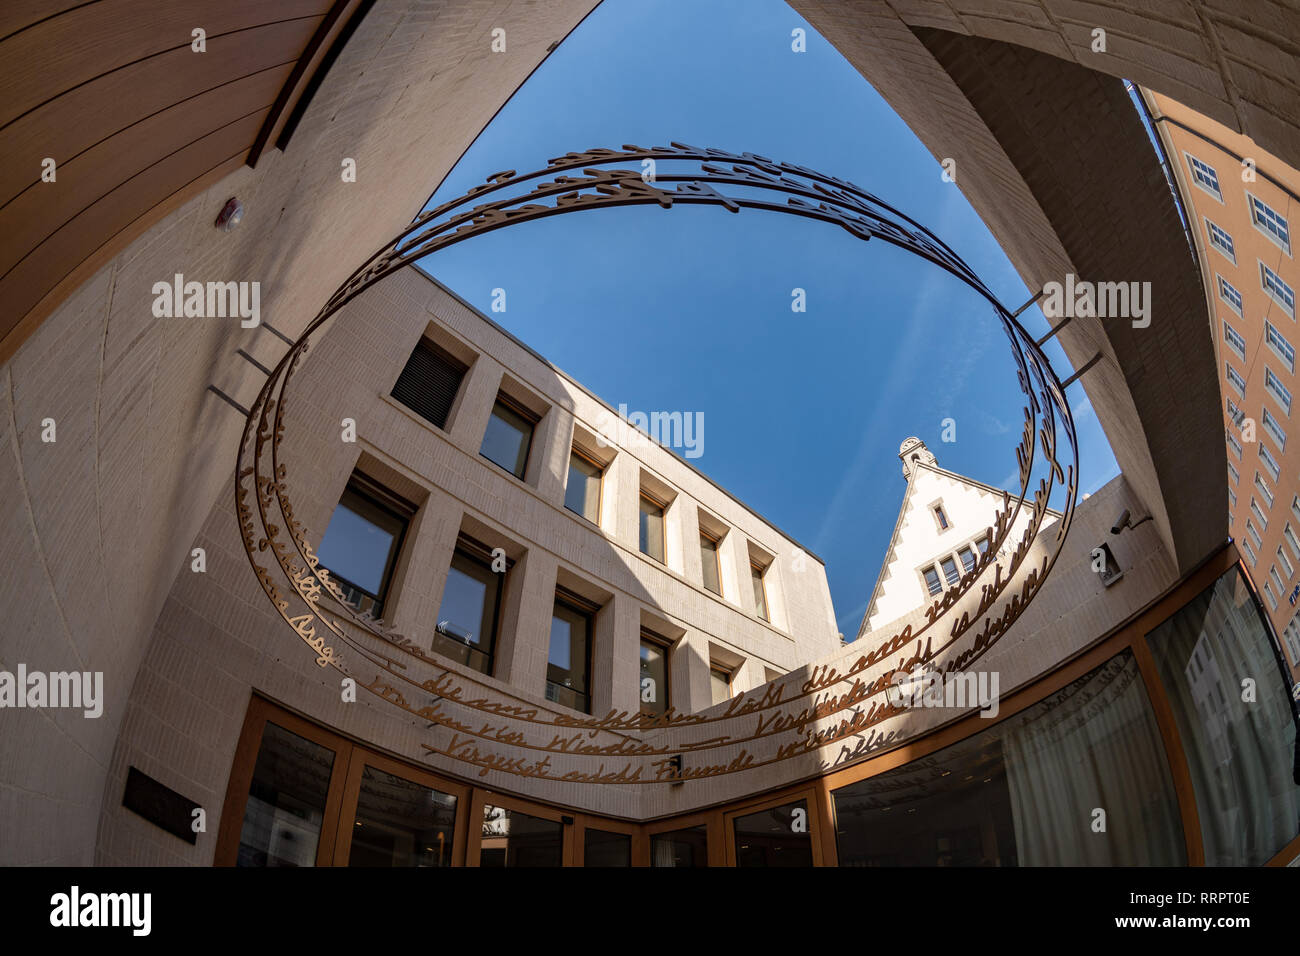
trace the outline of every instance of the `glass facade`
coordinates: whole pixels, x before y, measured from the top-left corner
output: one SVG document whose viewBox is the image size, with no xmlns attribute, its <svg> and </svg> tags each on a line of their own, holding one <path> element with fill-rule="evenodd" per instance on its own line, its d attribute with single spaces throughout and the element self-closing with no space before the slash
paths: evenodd
<svg viewBox="0 0 1300 956">
<path fill-rule="evenodd" d="M 806 800 L 799 800 L 785 805 L 740 816 L 733 821 L 736 861 L 737 867 L 807 867 L 813 865 L 811 830 Z"/>
<path fill-rule="evenodd" d="M 700 825 L 651 835 L 651 867 L 704 867 L 708 865 L 707 825 Z"/>
<path fill-rule="evenodd" d="M 1174 714 L 1195 790 L 1206 865 L 1257 865 L 1267 861 L 1300 833 L 1300 789 L 1291 777 L 1296 745 L 1296 727 L 1284 673 L 1260 615 L 1240 573 L 1233 569 L 1150 634 L 1148 641 Z"/>
<path fill-rule="evenodd" d="M 348 865 L 352 867 L 445 867 L 451 865 L 457 801 L 455 797 L 368 765 L 363 768 L 359 798 L 352 829 Z"/>
<path fill-rule="evenodd" d="M 833 791 L 839 866 L 1173 865 L 1186 863 L 1178 806 L 1160 736 L 1134 657 L 1127 650 L 1052 696 L 987 730 L 904 766 Z"/>
<path fill-rule="evenodd" d="M 335 757 L 334 750 L 297 735 L 269 721 L 264 728 L 245 808 L 236 864 L 242 867 L 315 867 Z"/>
<path fill-rule="evenodd" d="M 486 804 L 483 809 L 482 831 L 480 849 L 480 867 L 557 867 L 563 864 L 564 823 L 531 815 L 503 807 Z"/>
</svg>

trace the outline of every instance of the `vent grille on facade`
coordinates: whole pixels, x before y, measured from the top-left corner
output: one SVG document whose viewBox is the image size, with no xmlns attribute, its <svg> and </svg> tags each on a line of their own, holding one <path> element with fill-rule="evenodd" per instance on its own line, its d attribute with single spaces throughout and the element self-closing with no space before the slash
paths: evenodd
<svg viewBox="0 0 1300 956">
<path fill-rule="evenodd" d="M 392 391 L 392 397 L 441 429 L 445 429 L 447 420 L 467 367 L 444 350 L 423 339 L 415 348 Z"/>
</svg>

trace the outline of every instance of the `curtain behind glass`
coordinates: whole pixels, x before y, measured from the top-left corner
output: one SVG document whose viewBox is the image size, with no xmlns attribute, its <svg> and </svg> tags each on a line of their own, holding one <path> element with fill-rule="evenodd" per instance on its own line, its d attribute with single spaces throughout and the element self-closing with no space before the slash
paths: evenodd
<svg viewBox="0 0 1300 956">
<path fill-rule="evenodd" d="M 1300 790 L 1292 779 L 1296 731 L 1288 693 L 1271 642 L 1240 573 L 1235 567 L 1147 637 L 1173 710 L 1194 785 L 1207 865 L 1258 865 L 1268 860 L 1300 832 Z M 1255 702 L 1243 701 L 1243 679 L 1255 680 Z"/>
<path fill-rule="evenodd" d="M 1185 845 L 1163 745 L 1134 658 L 1126 652 L 1097 669 L 1084 686 L 1039 717 L 1016 726 L 1002 740 L 1020 865 L 1177 865 L 1185 863 Z M 1097 809 L 1104 811 L 1105 831 L 1097 831 Z"/>
</svg>

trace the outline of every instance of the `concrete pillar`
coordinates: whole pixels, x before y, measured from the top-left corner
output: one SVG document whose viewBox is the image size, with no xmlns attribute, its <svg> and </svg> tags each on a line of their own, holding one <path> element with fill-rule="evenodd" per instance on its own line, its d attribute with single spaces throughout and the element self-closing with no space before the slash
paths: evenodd
<svg viewBox="0 0 1300 956">
<path fill-rule="evenodd" d="M 462 384 L 458 403 L 449 422 L 449 435 L 453 443 L 469 454 L 479 456 L 484 434 L 495 400 L 500 388 L 503 372 L 502 366 L 487 356 L 481 354 L 469 369 Z"/>
<path fill-rule="evenodd" d="M 596 614 L 592 650 L 592 714 L 602 715 L 612 709 L 636 714 L 639 710 L 639 651 L 640 609 L 630 597 L 616 595 Z"/>
<path fill-rule="evenodd" d="M 513 567 L 507 580 L 497 650 L 496 677 L 526 692 L 540 696 L 544 694 L 551 621 L 554 605 L 558 563 L 556 557 L 537 549 L 529 549 Z"/>
<path fill-rule="evenodd" d="M 710 662 L 707 636 L 700 631 L 689 631 L 673 645 L 669 661 L 671 704 L 681 713 L 693 713 L 703 710 L 711 706 Z"/>
</svg>

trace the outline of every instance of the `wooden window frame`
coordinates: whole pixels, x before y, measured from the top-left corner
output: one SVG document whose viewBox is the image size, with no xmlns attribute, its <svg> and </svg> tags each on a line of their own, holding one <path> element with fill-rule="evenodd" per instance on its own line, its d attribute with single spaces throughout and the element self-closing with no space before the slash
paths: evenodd
<svg viewBox="0 0 1300 956">
<path fill-rule="evenodd" d="M 608 465 L 602 463 L 592 455 L 586 452 L 574 442 L 571 446 L 571 457 L 575 455 L 587 462 L 598 470 L 597 480 L 598 490 L 596 517 L 592 519 L 565 506 L 565 510 L 572 514 L 597 527 L 601 527 L 601 521 L 604 506 L 605 474 Z M 567 495 L 568 484 L 566 479 L 565 491 Z"/>
</svg>

